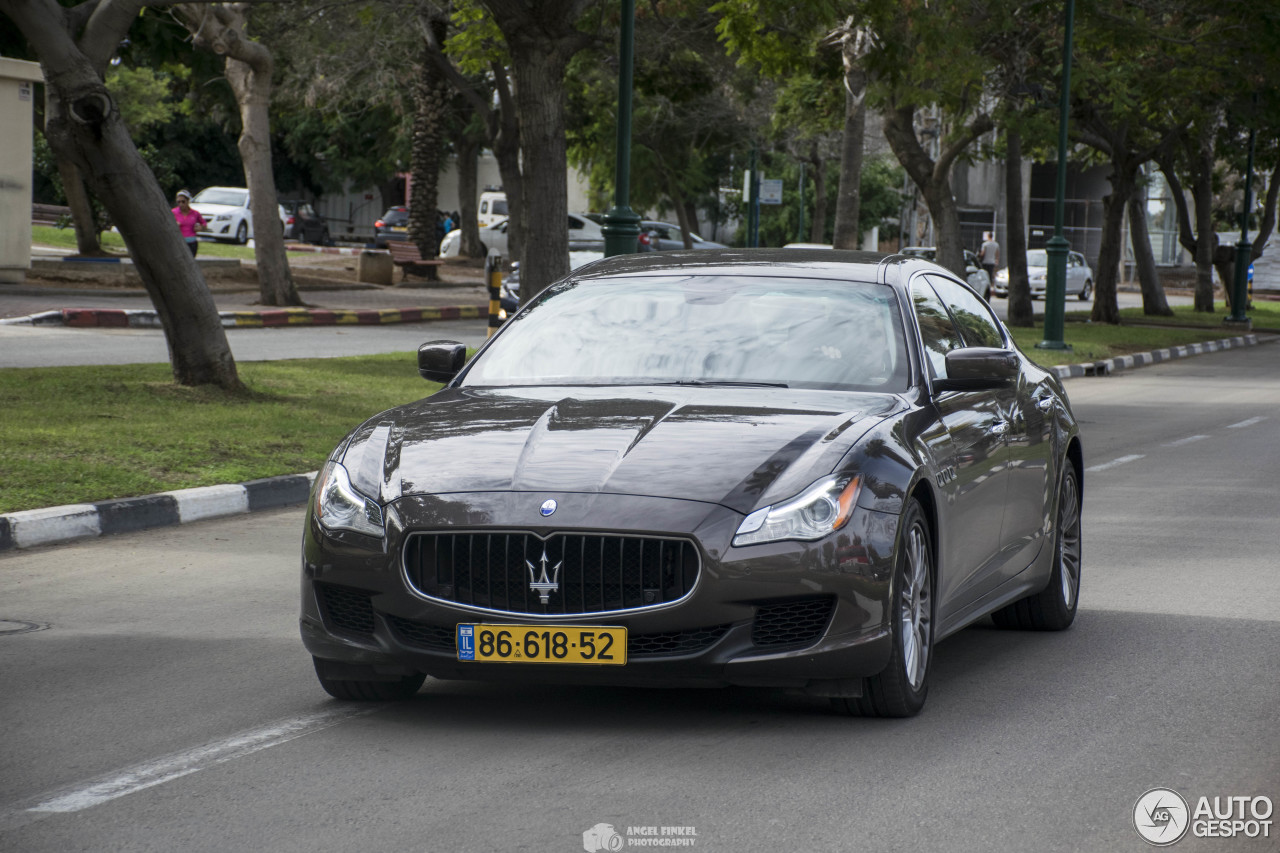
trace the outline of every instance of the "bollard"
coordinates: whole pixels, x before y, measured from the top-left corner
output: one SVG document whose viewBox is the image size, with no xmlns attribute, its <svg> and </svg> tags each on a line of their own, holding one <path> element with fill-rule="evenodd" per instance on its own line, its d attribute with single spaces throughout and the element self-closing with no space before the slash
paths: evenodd
<svg viewBox="0 0 1280 853">
<path fill-rule="evenodd" d="M 490 254 L 485 258 L 485 278 L 489 293 L 489 315 L 487 337 L 492 337 L 503 322 L 500 317 L 501 307 L 501 256 Z"/>
</svg>

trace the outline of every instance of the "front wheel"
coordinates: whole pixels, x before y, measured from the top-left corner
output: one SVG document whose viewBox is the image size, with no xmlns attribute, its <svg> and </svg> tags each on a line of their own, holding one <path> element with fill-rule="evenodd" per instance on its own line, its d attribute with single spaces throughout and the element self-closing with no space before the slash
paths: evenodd
<svg viewBox="0 0 1280 853">
<path fill-rule="evenodd" d="M 1071 463 L 1067 461 L 1060 490 L 1054 548 L 1054 562 L 1048 586 L 1040 593 L 1021 599 L 992 614 L 993 620 L 998 627 L 1037 630 L 1064 630 L 1072 624 L 1077 609 L 1082 567 L 1082 542 L 1081 501 L 1078 476 Z"/>
<path fill-rule="evenodd" d="M 892 649 L 889 663 L 881 673 L 864 680 L 862 697 L 832 699 L 836 710 L 855 716 L 880 717 L 908 717 L 916 715 L 924 706 L 928 688 L 927 682 L 933 647 L 933 555 L 931 531 L 924 512 L 918 501 L 912 498 L 904 514 L 890 595 Z"/>
<path fill-rule="evenodd" d="M 1088 301 L 1092 295 L 1093 285 L 1092 281 L 1086 281 L 1079 295 L 1079 301 Z"/>
<path fill-rule="evenodd" d="M 235 236 L 235 242 L 241 245 L 248 243 L 248 227 L 246 222 L 242 220 L 237 228 Z"/>
<path fill-rule="evenodd" d="M 425 680 L 425 675 L 417 674 L 404 676 L 394 680 L 377 680 L 371 669 L 369 680 L 345 678 L 336 678 L 336 667 L 328 660 L 313 657 L 313 663 L 317 677 L 323 689 L 334 698 L 352 701 L 390 701 L 406 699 L 417 693 Z M 345 675 L 350 675 L 351 667 L 345 667 Z"/>
</svg>

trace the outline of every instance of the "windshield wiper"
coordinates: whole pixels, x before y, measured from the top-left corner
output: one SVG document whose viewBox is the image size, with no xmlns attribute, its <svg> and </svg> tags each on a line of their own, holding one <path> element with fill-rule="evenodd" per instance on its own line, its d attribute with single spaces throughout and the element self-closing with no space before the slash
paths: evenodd
<svg viewBox="0 0 1280 853">
<path fill-rule="evenodd" d="M 746 381 L 703 379 L 682 379 L 676 381 L 653 383 L 659 385 L 688 386 L 722 386 L 745 387 L 765 387 L 786 388 L 790 387 L 785 383 L 762 381 Z"/>
</svg>

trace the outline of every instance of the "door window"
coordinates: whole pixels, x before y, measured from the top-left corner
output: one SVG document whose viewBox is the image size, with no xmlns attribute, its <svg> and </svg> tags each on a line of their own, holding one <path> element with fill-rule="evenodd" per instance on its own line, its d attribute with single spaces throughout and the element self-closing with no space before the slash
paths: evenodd
<svg viewBox="0 0 1280 853">
<path fill-rule="evenodd" d="M 965 346 L 1004 348 L 1006 344 L 1000 325 L 988 307 L 969 289 L 950 279 L 936 275 L 926 276 L 942 300 L 950 310 Z"/>
<path fill-rule="evenodd" d="M 932 378 L 946 378 L 945 356 L 952 350 L 962 347 L 963 343 L 945 306 L 922 275 L 913 280 L 911 288 L 913 305 L 920 331 L 926 357 Z"/>
</svg>

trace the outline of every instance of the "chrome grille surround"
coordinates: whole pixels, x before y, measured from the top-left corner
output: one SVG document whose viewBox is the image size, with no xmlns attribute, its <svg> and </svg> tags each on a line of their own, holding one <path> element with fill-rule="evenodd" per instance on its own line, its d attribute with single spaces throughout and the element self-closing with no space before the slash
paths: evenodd
<svg viewBox="0 0 1280 853">
<path fill-rule="evenodd" d="M 543 536 L 524 530 L 415 531 L 406 536 L 401 555 L 401 574 L 408 590 L 421 598 L 464 610 L 543 619 L 607 615 L 649 611 L 671 607 L 692 596 L 701 576 L 701 555 L 696 545 L 688 538 L 592 532 L 560 531 Z M 541 583 L 544 570 L 557 589 L 549 590 Z"/>
</svg>

